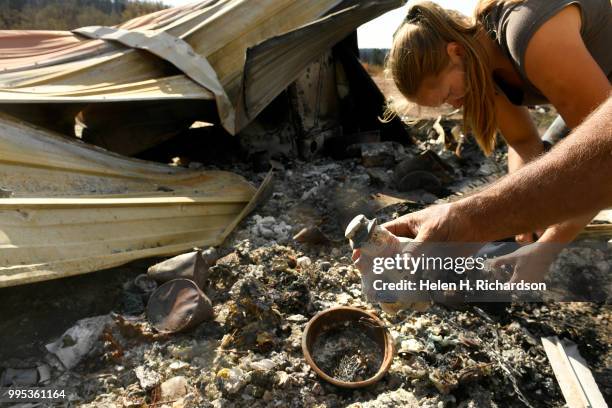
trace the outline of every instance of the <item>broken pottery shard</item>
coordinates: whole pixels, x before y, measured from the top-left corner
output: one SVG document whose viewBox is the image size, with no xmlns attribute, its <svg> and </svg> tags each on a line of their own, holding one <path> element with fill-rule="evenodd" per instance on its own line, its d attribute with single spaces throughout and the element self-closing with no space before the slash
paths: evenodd
<svg viewBox="0 0 612 408">
<path fill-rule="evenodd" d="M 76 324 L 76 325 L 67 330 L 58 340 L 45 346 L 48 351 L 59 359 L 59 360 L 66 369 L 71 369 L 77 365 L 92 349 L 102 333 L 105 327 L 113 321 L 109 315 L 104 315 L 80 320 Z"/>
<path fill-rule="evenodd" d="M 206 320 L 211 320 L 214 316 L 214 312 L 210 300 L 199 288 L 193 281 L 186 279 L 175 279 L 164 284 L 157 289 L 151 296 L 146 311 L 147 317 L 152 326 L 160 332 L 165 333 L 173 333 L 188 330 L 195 327 Z"/>
<path fill-rule="evenodd" d="M 152 266 L 148 270 L 148 275 L 159 283 L 164 283 L 174 279 L 183 278 L 192 280 L 201 288 L 204 286 L 208 272 L 210 266 L 214 265 L 218 257 L 216 250 L 212 247 L 204 251 L 200 250 L 184 254 L 179 255 Z"/>
</svg>

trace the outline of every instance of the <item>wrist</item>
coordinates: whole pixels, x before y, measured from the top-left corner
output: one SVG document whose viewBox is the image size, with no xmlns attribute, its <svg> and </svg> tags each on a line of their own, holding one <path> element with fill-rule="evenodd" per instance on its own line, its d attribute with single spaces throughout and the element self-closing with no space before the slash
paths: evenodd
<svg viewBox="0 0 612 408">
<path fill-rule="evenodd" d="M 464 200 L 460 200 L 449 204 L 446 213 L 446 221 L 450 231 L 451 240 L 458 242 L 478 242 L 481 240 L 478 233 L 480 231 L 477 224 L 476 213 L 471 205 Z"/>
<path fill-rule="evenodd" d="M 573 226 L 565 225 L 553 225 L 547 229 L 542 235 L 538 241 L 542 243 L 548 242 L 549 243 L 567 243 L 572 241 L 578 234 L 583 228 L 582 226 L 572 225 Z"/>
</svg>

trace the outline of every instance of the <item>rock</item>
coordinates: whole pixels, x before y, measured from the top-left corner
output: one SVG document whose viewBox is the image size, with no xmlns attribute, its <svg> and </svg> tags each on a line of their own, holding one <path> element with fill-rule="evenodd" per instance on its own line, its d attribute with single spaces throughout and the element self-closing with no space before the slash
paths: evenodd
<svg viewBox="0 0 612 408">
<path fill-rule="evenodd" d="M 104 315 L 85 319 L 77 321 L 76 325 L 67 330 L 58 340 L 45 346 L 49 352 L 59 359 L 65 369 L 71 369 L 77 365 L 92 349 L 95 344 L 99 339 L 105 327 L 113 321 L 109 315 Z"/>
<path fill-rule="evenodd" d="M 347 305 L 351 302 L 352 298 L 353 297 L 349 294 L 345 292 L 341 292 L 343 293 L 339 293 L 336 297 L 336 303 L 338 303 L 340 305 Z"/>
<path fill-rule="evenodd" d="M 251 229 L 251 231 L 254 235 L 269 239 L 273 239 L 278 241 L 287 240 L 292 228 L 282 220 L 279 221 L 271 216 L 262 217 L 256 213 L 252 218 L 255 223 Z"/>
<path fill-rule="evenodd" d="M 189 386 L 186 378 L 182 376 L 177 376 L 167 380 L 161 384 L 161 396 L 162 400 L 171 400 L 178 399 L 186 395 L 189 390 Z"/>
<path fill-rule="evenodd" d="M 173 371 L 178 371 L 183 369 L 190 366 L 189 365 L 189 364 L 182 361 L 175 361 L 168 366 L 169 369 Z"/>
<path fill-rule="evenodd" d="M 226 368 L 221 369 L 217 372 L 216 377 L 218 382 L 218 386 L 224 395 L 233 395 L 238 393 L 246 384 L 245 374 L 243 370 L 238 367 L 235 367 L 230 369 Z"/>
<path fill-rule="evenodd" d="M 268 402 L 272 401 L 273 397 L 273 393 L 268 390 L 266 390 L 263 395 L 262 398 L 264 401 Z"/>
<path fill-rule="evenodd" d="M 424 346 L 417 340 L 413 338 L 405 338 L 407 339 L 402 339 L 400 342 L 400 346 L 398 352 L 399 353 L 418 353 L 424 350 Z"/>
<path fill-rule="evenodd" d="M 267 371 L 271 370 L 275 368 L 277 364 L 271 360 L 269 359 L 263 359 L 258 361 L 249 363 L 250 368 L 254 370 L 258 370 Z"/>
<path fill-rule="evenodd" d="M 310 265 L 311 267 L 312 262 L 310 258 L 306 256 L 302 256 L 302 257 L 297 258 L 297 265 L 300 269 L 304 269 L 309 267 Z"/>
<path fill-rule="evenodd" d="M 294 314 L 296 315 L 291 315 L 286 318 L 287 321 L 299 323 L 307 321 L 308 319 L 304 316 L 300 314 Z"/>
<path fill-rule="evenodd" d="M 328 271 L 331 267 L 331 263 L 327 261 L 322 261 L 319 265 L 321 271 Z"/>
<path fill-rule="evenodd" d="M 136 376 L 142 389 L 148 391 L 156 387 L 161 383 L 161 379 L 160 375 L 156 372 L 150 369 L 143 366 L 137 366 L 134 370 Z"/>
</svg>

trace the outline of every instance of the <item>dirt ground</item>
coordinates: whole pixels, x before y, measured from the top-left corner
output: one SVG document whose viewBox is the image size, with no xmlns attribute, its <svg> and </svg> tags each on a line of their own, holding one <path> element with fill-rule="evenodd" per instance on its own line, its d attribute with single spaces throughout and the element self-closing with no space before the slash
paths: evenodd
<svg viewBox="0 0 612 408">
<path fill-rule="evenodd" d="M 360 277 L 351 260 L 351 251 L 343 235 L 346 223 L 359 213 L 384 221 L 436 202 L 450 201 L 492 182 L 505 173 L 506 149 L 502 144 L 489 159 L 481 154 L 473 141 L 464 144 L 461 159 L 431 132 L 432 119 L 410 129 L 416 145 L 386 145 L 388 155 L 375 167 L 358 157 L 339 160 L 323 157 L 307 162 L 294 160 L 276 164 L 272 194 L 264 204 L 243 220 L 217 251 L 220 258 L 211 269 L 206 293 L 214 306 L 215 319 L 183 334 L 161 335 L 153 330 L 144 315 L 147 293 L 134 291 L 134 279 L 159 259 L 142 260 L 122 267 L 62 280 L 0 290 L 0 371 L 47 369 L 51 377 L 41 385 L 70 390 L 70 401 L 57 406 L 84 407 L 371 407 L 562 407 L 565 403 L 539 339 L 555 335 L 576 342 L 607 402 L 612 401 L 611 311 L 609 305 L 590 303 L 551 303 L 468 305 L 456 309 L 434 303 L 427 311 L 404 310 L 392 317 L 362 296 Z M 343 390 L 321 380 L 305 362 L 301 348 L 302 330 L 315 313 L 336 305 L 352 305 L 372 310 L 389 326 L 398 352 L 388 373 L 379 383 L 365 389 Z M 45 347 L 80 320 L 103 315 L 103 333 L 95 338 L 85 357 L 73 369 L 62 368 Z M 449 167 L 438 171 L 435 185 L 417 185 L 409 191 L 399 191 L 393 181 L 398 162 L 415 158 L 430 149 Z M 246 163 L 231 162 L 203 167 L 235 171 L 258 186 L 266 175 Z M 603 273 L 612 267 L 612 249 L 584 249 Z M 298 242 L 291 237 L 304 227 L 317 230 L 317 241 Z M 578 274 L 591 267 L 568 256 L 565 264 L 556 266 Z M 548 123 L 554 112 L 542 109 L 533 111 L 540 124 Z M 446 128 L 455 125 L 454 121 L 442 122 Z M 21 407 L 48 406 L 36 404 Z"/>
</svg>

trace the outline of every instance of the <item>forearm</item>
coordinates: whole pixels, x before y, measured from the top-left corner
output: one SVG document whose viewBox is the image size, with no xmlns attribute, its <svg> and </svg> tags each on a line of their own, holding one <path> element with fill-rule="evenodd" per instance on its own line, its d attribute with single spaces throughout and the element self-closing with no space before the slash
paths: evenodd
<svg viewBox="0 0 612 408">
<path fill-rule="evenodd" d="M 508 145 L 508 172 L 513 173 L 539 156 L 543 151 L 543 146 L 538 136 L 534 139 L 530 139 L 524 142 Z"/>
<path fill-rule="evenodd" d="M 546 230 L 538 240 L 538 242 L 563 243 L 567 243 L 573 241 L 576 237 L 592 219 L 596 216 L 598 212 L 593 212 L 586 215 L 573 218 L 551 226 Z"/>
<path fill-rule="evenodd" d="M 612 204 L 612 184 L 610 180 L 612 173 L 612 101 L 610 97 L 605 103 L 567 138 L 547 154 L 502 179 L 484 191 L 454 203 L 452 212 L 456 218 L 468 224 L 472 234 L 471 239 L 481 241 L 496 239 L 548 226 L 564 220 L 593 212 Z"/>
</svg>

